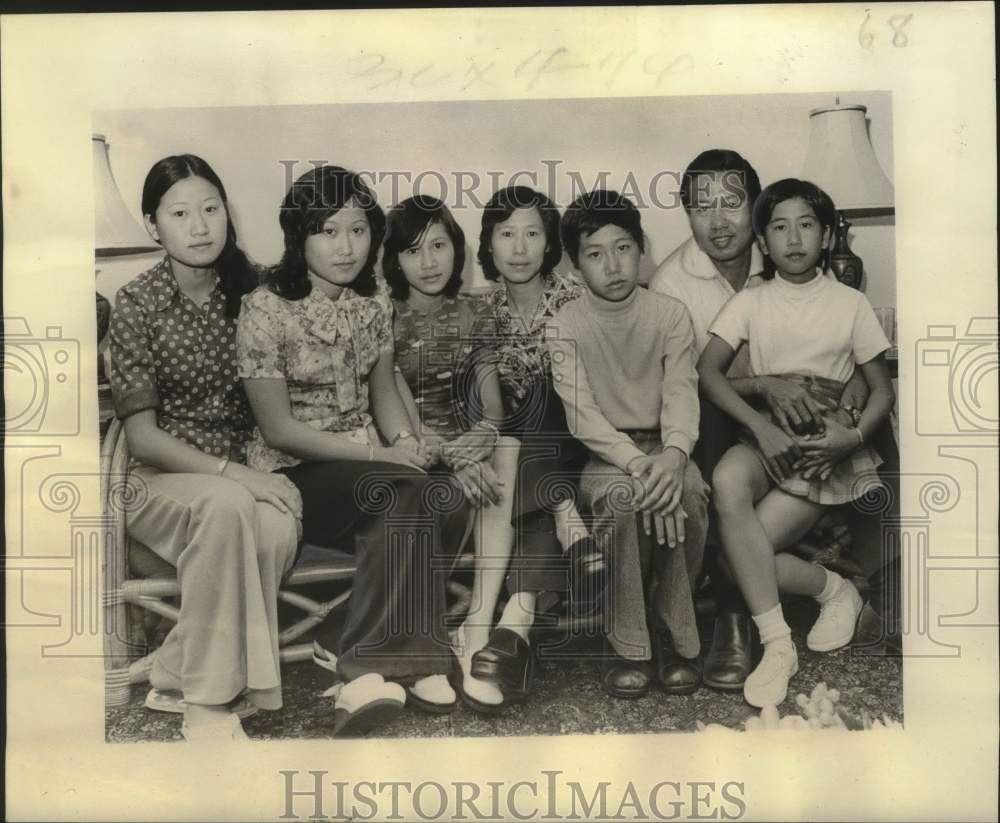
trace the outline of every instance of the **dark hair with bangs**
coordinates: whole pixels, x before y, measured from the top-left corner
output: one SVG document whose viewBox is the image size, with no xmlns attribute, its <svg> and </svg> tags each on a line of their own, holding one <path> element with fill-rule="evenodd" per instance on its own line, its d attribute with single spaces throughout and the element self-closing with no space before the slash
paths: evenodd
<svg viewBox="0 0 1000 823">
<path fill-rule="evenodd" d="M 232 221 L 226 191 L 219 177 L 206 161 L 195 155 L 186 154 L 166 157 L 156 162 L 147 173 L 142 190 L 141 208 L 142 214 L 155 224 L 157 210 L 163 197 L 174 184 L 190 177 L 201 177 L 216 188 L 225 207 L 227 226 L 226 242 L 220 255 L 213 266 L 219 277 L 219 287 L 225 298 L 225 315 L 233 319 L 239 315 L 242 296 L 253 290 L 258 284 L 258 276 L 245 254 L 237 245 L 236 231 Z"/>
<path fill-rule="evenodd" d="M 279 222 L 283 232 L 285 249 L 281 260 L 272 271 L 267 284 L 275 293 L 290 300 L 299 300 L 308 295 L 311 289 L 305 258 L 305 245 L 307 237 L 320 233 L 327 219 L 352 202 L 365 212 L 371 232 L 371 243 L 367 259 L 358 275 L 348 287 L 361 296 L 374 296 L 377 288 L 374 269 L 386 228 L 385 216 L 373 193 L 358 174 L 337 166 L 324 165 L 315 167 L 298 178 L 292 185 L 282 202 L 279 214 Z"/>
<path fill-rule="evenodd" d="M 777 205 L 787 200 L 802 199 L 814 212 L 822 228 L 826 228 L 833 232 L 836 224 L 836 208 L 832 199 L 827 193 L 811 182 L 792 178 L 785 178 L 770 185 L 762 191 L 755 204 L 752 214 L 752 223 L 754 234 L 759 238 L 764 237 L 766 228 Z M 765 254 L 762 278 L 769 280 L 775 276 L 776 268 L 769 256 Z M 821 257 L 820 263 L 824 271 L 828 268 L 832 242 Z"/>
<path fill-rule="evenodd" d="M 608 225 L 614 225 L 628 232 L 638 246 L 641 253 L 645 251 L 640 213 L 632 201 L 617 191 L 598 189 L 579 196 L 568 206 L 562 218 L 561 227 L 562 242 L 574 266 L 578 266 L 579 251 L 582 237 L 588 237 Z"/>
<path fill-rule="evenodd" d="M 494 227 L 507 221 L 517 209 L 537 209 L 541 218 L 546 238 L 546 250 L 543 258 L 540 272 L 543 277 L 551 273 L 562 257 L 562 247 L 559 234 L 560 215 L 555 204 L 547 195 L 525 186 L 509 186 L 495 192 L 484 208 L 477 256 L 486 279 L 497 282 L 502 276 L 494 263 L 491 246 Z"/>
<path fill-rule="evenodd" d="M 708 175 L 721 177 L 723 187 L 729 192 L 741 196 L 751 209 L 761 193 L 761 184 L 757 173 L 747 160 L 735 151 L 726 149 L 709 149 L 699 154 L 688 166 L 683 173 L 680 189 L 680 197 L 685 210 L 690 211 L 698 206 L 698 177 Z"/>
<path fill-rule="evenodd" d="M 445 204 L 439 199 L 423 195 L 416 195 L 399 203 L 389 211 L 387 218 L 387 231 L 382 266 L 384 275 L 392 297 L 399 300 L 409 299 L 410 286 L 399 263 L 399 255 L 417 245 L 432 225 L 439 224 L 443 227 L 454 247 L 454 262 L 452 271 L 443 291 L 446 296 L 455 297 L 462 285 L 462 273 L 465 262 L 465 235 Z"/>
</svg>

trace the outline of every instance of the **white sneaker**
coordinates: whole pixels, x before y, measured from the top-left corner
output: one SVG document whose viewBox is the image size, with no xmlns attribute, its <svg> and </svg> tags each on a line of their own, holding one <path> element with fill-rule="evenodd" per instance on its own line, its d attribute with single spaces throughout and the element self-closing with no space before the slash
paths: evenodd
<svg viewBox="0 0 1000 823">
<path fill-rule="evenodd" d="M 863 601 L 855 586 L 849 580 L 843 580 L 832 598 L 821 605 L 819 616 L 807 636 L 807 646 L 811 651 L 823 652 L 835 650 L 848 644 L 852 639 L 859 615 L 863 607 Z"/>
<path fill-rule="evenodd" d="M 785 700 L 789 681 L 798 671 L 797 653 L 794 645 L 790 639 L 771 641 L 765 645 L 763 657 L 744 683 L 744 697 L 749 704 L 758 708 L 769 706 L 777 706 Z"/>
<path fill-rule="evenodd" d="M 183 722 L 181 732 L 186 741 L 200 743 L 241 742 L 249 740 L 242 727 L 239 717 L 235 714 L 228 714 L 219 722 L 200 723 L 195 725 L 189 725 L 187 719 Z"/>
</svg>

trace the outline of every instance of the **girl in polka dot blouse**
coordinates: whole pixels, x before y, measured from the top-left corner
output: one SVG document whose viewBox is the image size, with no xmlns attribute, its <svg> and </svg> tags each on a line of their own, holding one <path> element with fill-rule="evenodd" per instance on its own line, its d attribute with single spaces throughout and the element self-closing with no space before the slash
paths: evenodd
<svg viewBox="0 0 1000 823">
<path fill-rule="evenodd" d="M 186 739 L 245 738 L 239 718 L 281 705 L 276 601 L 279 581 L 295 560 L 301 499 L 288 479 L 247 468 L 242 462 L 249 431 L 249 411 L 236 374 L 236 320 L 241 298 L 257 284 L 256 271 L 238 247 L 223 184 L 207 162 L 193 155 L 165 157 L 152 167 L 143 186 L 142 210 L 147 231 L 166 251 L 163 261 L 119 289 L 111 324 L 112 384 L 116 414 L 123 422 L 134 465 L 129 477 L 137 492 L 126 521 L 130 534 L 176 568 L 181 588 L 180 617 L 155 657 L 147 707 L 184 714 L 182 731 Z"/>
</svg>

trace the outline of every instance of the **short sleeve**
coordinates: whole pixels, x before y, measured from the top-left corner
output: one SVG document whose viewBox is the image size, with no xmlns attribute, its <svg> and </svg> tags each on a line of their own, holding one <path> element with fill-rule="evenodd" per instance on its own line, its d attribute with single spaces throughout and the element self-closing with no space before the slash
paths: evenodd
<svg viewBox="0 0 1000 823">
<path fill-rule="evenodd" d="M 244 297 L 237 327 L 237 351 L 238 371 L 240 379 L 271 378 L 286 378 L 286 366 L 283 324 L 280 317 L 266 305 L 264 292 L 256 291 Z"/>
<path fill-rule="evenodd" d="M 395 343 L 393 329 L 393 320 L 394 310 L 391 303 L 387 303 L 375 299 L 372 303 L 374 307 L 371 320 L 370 331 L 371 337 L 380 353 L 393 355 L 395 351 Z"/>
<path fill-rule="evenodd" d="M 718 336 L 723 340 L 735 351 L 749 339 L 749 322 L 751 303 L 753 292 L 749 290 L 744 290 L 731 297 L 723 306 L 709 328 L 709 333 Z"/>
<path fill-rule="evenodd" d="M 859 365 L 868 362 L 891 347 L 890 343 L 877 319 L 867 298 L 862 293 L 857 293 L 857 300 L 852 331 L 852 342 L 854 358 Z"/>
<path fill-rule="evenodd" d="M 151 336 L 145 311 L 137 300 L 124 288 L 118 292 L 110 323 L 109 342 L 111 357 L 111 370 L 110 379 L 116 416 L 121 419 L 146 409 L 154 409 L 160 407 L 160 398 L 156 383 L 155 366 L 151 343 Z"/>
</svg>

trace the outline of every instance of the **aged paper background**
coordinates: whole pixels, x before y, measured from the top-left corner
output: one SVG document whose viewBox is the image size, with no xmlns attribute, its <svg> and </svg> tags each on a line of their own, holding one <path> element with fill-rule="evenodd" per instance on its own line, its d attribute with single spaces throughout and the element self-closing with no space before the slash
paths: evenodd
<svg viewBox="0 0 1000 823">
<path fill-rule="evenodd" d="M 69 625 L 94 625 L 77 599 L 67 605 L 68 580 L 59 563 L 37 561 L 34 574 L 7 571 L 7 813 L 10 819 L 275 819 L 285 809 L 280 770 L 327 770 L 341 780 L 536 780 L 549 768 L 588 784 L 706 779 L 743 781 L 748 819 L 995 819 L 997 802 L 997 679 L 996 408 L 966 428 L 947 428 L 948 382 L 933 383 L 924 354 L 929 326 L 954 326 L 953 347 L 963 344 L 970 318 L 997 316 L 995 75 L 992 4 L 958 3 L 726 8 L 488 10 L 4 17 L 2 21 L 3 98 L 4 314 L 25 319 L 35 340 L 51 325 L 80 346 L 80 373 L 50 395 L 79 386 L 80 430 L 7 438 L 7 555 L 69 555 L 64 502 L 57 493 L 21 504 L 21 486 L 35 460 L 47 459 L 49 470 L 76 477 L 79 513 L 97 514 L 97 424 L 94 391 L 93 230 L 90 137 L 94 110 L 411 100 L 532 98 L 889 90 L 892 96 L 900 369 L 900 432 L 904 471 L 904 514 L 930 516 L 926 561 L 909 579 L 912 627 L 905 667 L 905 732 L 832 735 L 827 733 L 506 739 L 262 742 L 221 757 L 170 744 L 106 745 L 103 741 L 103 685 L 100 634 L 67 631 Z M 578 65 L 615 50 L 640 56 L 617 75 Z M 938 475 L 954 479 L 926 490 Z"/>
</svg>

